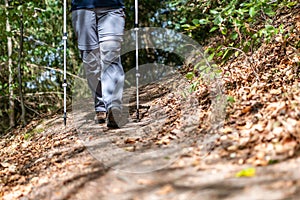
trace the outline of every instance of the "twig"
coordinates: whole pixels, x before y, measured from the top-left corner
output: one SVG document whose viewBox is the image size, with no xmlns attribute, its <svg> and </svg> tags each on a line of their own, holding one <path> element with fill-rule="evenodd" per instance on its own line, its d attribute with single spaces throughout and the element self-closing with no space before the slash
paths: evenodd
<svg viewBox="0 0 300 200">
<path fill-rule="evenodd" d="M 256 77 L 256 78 L 260 83 L 260 79 L 259 76 L 256 71 L 253 65 L 253 64 L 250 59 L 244 51 L 238 48 L 234 47 L 224 47 L 221 49 L 230 49 L 238 51 L 242 53 L 246 58 Z"/>
<path fill-rule="evenodd" d="M 63 94 L 63 92 L 37 92 L 35 93 L 26 93 L 25 96 L 42 95 L 46 95 L 59 94 Z"/>
<path fill-rule="evenodd" d="M 27 61 L 26 65 L 37 68 L 43 68 L 56 71 L 62 73 L 63 73 L 63 70 L 56 68 L 54 68 L 46 66 L 40 66 L 32 63 L 28 63 Z M 69 72 L 67 72 L 67 75 L 71 76 L 75 78 L 81 79 L 82 80 L 86 80 L 84 79 L 83 78 L 73 74 Z"/>
<path fill-rule="evenodd" d="M 40 113 L 39 113 L 33 109 L 29 107 L 25 104 L 24 105 L 25 107 L 30 110 L 37 114 L 39 116 L 41 116 Z M 21 101 L 17 98 L 14 99 L 20 102 Z"/>
</svg>

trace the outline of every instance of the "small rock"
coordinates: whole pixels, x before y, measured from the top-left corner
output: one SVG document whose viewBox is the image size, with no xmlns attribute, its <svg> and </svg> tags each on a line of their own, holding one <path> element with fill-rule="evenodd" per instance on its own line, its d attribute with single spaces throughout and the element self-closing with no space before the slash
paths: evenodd
<svg viewBox="0 0 300 200">
<path fill-rule="evenodd" d="M 256 156 L 257 159 L 261 160 L 265 159 L 265 153 L 263 152 L 258 152 Z"/>
<path fill-rule="evenodd" d="M 236 151 L 238 148 L 238 146 L 234 145 L 230 146 L 226 149 L 229 151 Z"/>
<path fill-rule="evenodd" d="M 225 141 L 228 140 L 228 137 L 225 135 L 221 136 L 220 139 L 221 141 Z"/>
<path fill-rule="evenodd" d="M 243 165 L 245 161 L 243 159 L 239 159 L 238 162 L 238 164 L 242 165 L 242 163 Z"/>
</svg>

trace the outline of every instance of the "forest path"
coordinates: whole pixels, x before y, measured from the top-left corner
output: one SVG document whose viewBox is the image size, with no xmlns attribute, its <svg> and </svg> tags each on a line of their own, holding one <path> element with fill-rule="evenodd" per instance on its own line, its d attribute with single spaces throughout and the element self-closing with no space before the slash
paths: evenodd
<svg viewBox="0 0 300 200">
<path fill-rule="evenodd" d="M 267 166 L 257 167 L 255 176 L 249 177 L 235 177 L 236 173 L 250 166 L 233 164 L 230 160 L 216 159 L 213 152 L 209 157 L 201 159 L 192 152 L 186 152 L 178 157 L 176 161 L 159 170 L 145 173 L 124 172 L 113 168 L 109 168 L 93 156 L 78 138 L 73 126 L 70 117 L 67 131 L 64 127 L 60 118 L 56 118 L 44 123 L 50 125 L 55 133 L 51 136 L 53 148 L 45 149 L 40 154 L 44 155 L 35 161 L 35 169 L 32 174 L 22 175 L 17 179 L 16 175 L 13 176 L 14 184 L 8 188 L 2 187 L 8 189 L 2 193 L 2 199 L 73 199 L 77 199 L 81 200 L 85 199 L 122 200 L 164 200 L 169 199 L 180 200 L 192 199 L 190 200 L 233 199 L 249 199 L 253 200 L 266 199 L 274 200 L 283 199 L 298 199 L 300 192 L 300 173 L 299 168 L 300 162 L 300 158 L 296 157 L 277 164 Z M 119 164 L 123 162 L 127 163 L 126 160 L 119 159 Z M 11 166 L 6 166 L 8 169 L 13 170 Z M 131 170 L 130 166 L 126 170 Z"/>
<path fill-rule="evenodd" d="M 192 119 L 181 117 L 183 113 L 193 116 L 197 110 L 191 109 L 184 110 L 182 106 L 179 113 L 174 100 L 170 102 L 170 98 L 180 99 L 180 93 L 167 93 L 156 85 L 151 85 L 140 91 L 143 97 L 143 91 L 152 92 L 148 100 L 141 99 L 145 106 L 141 110 L 143 117 L 139 123 L 131 119 L 122 129 L 109 129 L 104 125 L 94 124 L 93 114 L 90 110 L 92 103 L 77 102 L 80 106 L 73 106 L 73 110 L 68 119 L 68 124 L 64 128 L 62 118 L 54 116 L 35 125 L 33 129 L 37 132 L 41 129 L 41 133 L 32 134 L 30 139 L 25 140 L 23 135 L 17 135 L 13 140 L 9 139 L 1 141 L 2 151 L 1 157 L 6 153 L 6 158 L 1 158 L 2 199 L 54 199 L 63 199 L 144 200 L 181 200 L 246 199 L 297 199 L 300 194 L 300 173 L 299 169 L 300 161 L 299 156 L 271 165 L 255 167 L 255 174 L 243 177 L 236 177 L 237 173 L 253 166 L 248 164 L 237 164 L 236 160 L 220 156 L 220 147 L 214 146 L 220 139 L 218 133 L 212 132 L 204 133 L 199 132 L 198 121 L 184 125 L 183 121 Z M 167 103 L 172 111 L 166 111 Z M 130 115 L 135 110 L 128 108 Z M 203 147 L 204 141 L 208 141 L 207 145 Z M 82 102 L 89 102 L 85 98 Z M 202 94 L 201 98 L 205 98 Z"/>
</svg>

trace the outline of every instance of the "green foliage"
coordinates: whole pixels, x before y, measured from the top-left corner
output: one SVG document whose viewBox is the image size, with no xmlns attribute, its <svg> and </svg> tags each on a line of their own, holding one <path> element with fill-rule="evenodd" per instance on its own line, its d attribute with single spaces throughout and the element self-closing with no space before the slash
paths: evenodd
<svg viewBox="0 0 300 200">
<path fill-rule="evenodd" d="M 44 130 L 43 128 L 36 128 L 24 134 L 24 139 L 26 140 L 30 140 L 34 135 L 42 133 Z"/>
<path fill-rule="evenodd" d="M 35 0 L 31 1 L 13 0 L 8 0 L 8 6 L 5 6 L 4 1 L 1 1 L 0 18 L 0 29 L 3 31 L 0 37 L 0 51 L 1 55 L 0 60 L 0 93 L 2 98 L 0 104 L 0 109 L 4 111 L 0 117 L 0 134 L 4 130 L 8 128 L 8 105 L 9 87 L 14 90 L 16 120 L 19 121 L 21 108 L 20 110 L 19 84 L 17 78 L 17 68 L 20 50 L 21 23 L 24 28 L 23 41 L 23 50 L 21 53 L 21 65 L 22 85 L 27 115 L 26 117 L 29 121 L 31 117 L 36 117 L 38 113 L 56 112 L 61 106 L 62 102 L 61 86 L 62 82 L 62 75 L 59 71 L 63 69 L 63 65 L 62 20 L 63 16 L 62 9 L 62 1 L 48 0 Z M 11 37 L 13 44 L 13 51 L 11 57 L 13 61 L 13 70 L 11 74 L 13 78 L 13 86 L 7 86 L 9 73 L 8 68 L 8 59 L 7 45 L 8 37 Z M 68 59 L 68 72 L 76 74 L 79 67 L 76 62 L 76 59 Z M 68 51 L 77 52 L 76 43 L 68 43 Z M 69 41 L 73 39 L 73 33 L 71 27 L 70 18 L 68 18 Z M 6 31 L 7 22 L 9 22 L 11 28 L 10 32 Z M 73 79 L 68 78 L 70 84 Z M 75 53 L 76 57 L 79 54 Z"/>
<path fill-rule="evenodd" d="M 186 75 L 186 77 L 188 80 L 192 80 L 195 76 L 196 75 L 192 72 L 188 72 Z"/>
<path fill-rule="evenodd" d="M 208 62 L 214 62 L 223 63 L 233 56 L 237 57 L 241 53 L 245 54 L 250 51 L 251 52 L 260 46 L 262 42 L 270 42 L 276 35 L 284 33 L 283 25 L 277 26 L 272 25 L 276 15 L 284 8 L 291 8 L 297 5 L 297 1 L 293 0 L 274 1 L 268 0 L 249 0 L 245 1 L 239 0 L 220 0 L 216 1 L 210 0 L 169 0 L 166 8 L 170 12 L 166 28 L 171 28 L 182 32 L 190 36 L 201 44 L 207 44 L 211 39 L 215 42 L 205 50 Z M 207 73 L 212 70 L 207 64 L 199 63 L 194 67 L 202 72 Z M 195 72 L 189 72 L 186 77 L 190 80 L 196 80 L 195 76 Z M 197 81 L 190 86 L 197 89 Z M 218 75 L 218 72 L 212 72 L 213 76 Z M 230 102 L 234 99 L 229 99 Z"/>
<path fill-rule="evenodd" d="M 218 1 L 206 0 L 201 1 L 197 0 L 171 0 L 168 8 L 173 12 L 173 16 L 170 20 L 172 21 L 170 28 L 174 28 L 184 32 L 200 42 L 203 42 L 209 38 L 219 35 L 223 38 L 222 44 L 216 47 L 212 48 L 207 52 L 211 57 L 208 59 L 217 58 L 221 58 L 221 60 L 227 60 L 232 55 L 236 53 L 233 49 L 220 48 L 223 47 L 233 47 L 238 48 L 245 52 L 255 49 L 262 41 L 269 42 L 273 36 L 281 32 L 283 27 L 274 27 L 272 24 L 273 18 L 278 10 L 284 7 L 288 7 L 290 8 L 296 5 L 298 1 L 292 0 L 277 1 L 263 0 L 247 0 L 249 1 L 233 0 L 228 1 L 222 0 Z"/>
<path fill-rule="evenodd" d="M 234 97 L 230 96 L 227 97 L 227 102 L 231 104 L 235 103 L 235 101 Z"/>
</svg>

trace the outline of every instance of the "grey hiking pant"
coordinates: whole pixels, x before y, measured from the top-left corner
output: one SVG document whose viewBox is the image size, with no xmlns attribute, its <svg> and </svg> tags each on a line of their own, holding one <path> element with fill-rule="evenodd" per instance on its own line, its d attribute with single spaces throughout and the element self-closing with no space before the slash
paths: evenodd
<svg viewBox="0 0 300 200">
<path fill-rule="evenodd" d="M 122 97 L 124 82 L 124 73 L 120 58 L 121 44 L 124 31 L 125 17 L 123 9 L 95 8 L 97 9 L 84 9 L 72 11 L 72 22 L 78 41 L 78 48 L 80 49 L 87 80 L 95 101 L 95 112 L 105 112 L 112 107 L 122 107 Z"/>
</svg>

